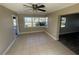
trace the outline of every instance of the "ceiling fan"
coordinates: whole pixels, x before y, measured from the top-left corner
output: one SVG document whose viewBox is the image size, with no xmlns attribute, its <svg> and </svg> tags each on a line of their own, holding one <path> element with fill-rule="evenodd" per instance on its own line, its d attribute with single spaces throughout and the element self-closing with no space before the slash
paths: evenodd
<svg viewBox="0 0 79 59">
<path fill-rule="evenodd" d="M 38 5 L 40 4 L 35 4 L 27 5 L 25 4 L 22 6 L 32 8 L 32 10 L 37 11 L 47 12 L 46 11 L 44 8 L 45 8 L 45 5 L 42 4 Z"/>
</svg>

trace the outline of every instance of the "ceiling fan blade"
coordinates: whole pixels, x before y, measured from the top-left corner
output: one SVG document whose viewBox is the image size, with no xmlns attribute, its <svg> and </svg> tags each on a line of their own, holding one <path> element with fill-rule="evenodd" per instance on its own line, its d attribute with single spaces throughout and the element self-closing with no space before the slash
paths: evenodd
<svg viewBox="0 0 79 59">
<path fill-rule="evenodd" d="M 44 8 L 45 6 L 46 5 L 42 5 L 38 6 L 38 8 Z"/>
<path fill-rule="evenodd" d="M 27 5 L 23 5 L 24 7 L 28 7 L 32 8 L 32 6 Z"/>
<path fill-rule="evenodd" d="M 46 10 L 41 9 L 37 9 L 44 12 L 46 12 Z"/>
</svg>

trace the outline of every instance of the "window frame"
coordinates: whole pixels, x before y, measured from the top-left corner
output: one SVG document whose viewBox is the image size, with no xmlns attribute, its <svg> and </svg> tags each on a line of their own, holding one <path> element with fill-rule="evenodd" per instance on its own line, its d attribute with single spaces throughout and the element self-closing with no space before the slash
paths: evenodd
<svg viewBox="0 0 79 59">
<path fill-rule="evenodd" d="M 31 25 L 30 27 L 26 27 L 25 23 L 27 23 L 25 20 L 25 18 L 28 16 L 25 16 L 24 19 L 24 28 L 36 27 L 46 27 L 47 29 L 48 25 L 48 17 L 30 17 L 31 19 L 31 23 L 30 21 Z M 40 21 L 40 18 L 45 18 L 45 21 L 47 26 L 35 26 L 34 23 L 36 23 Z M 39 21 L 35 22 L 36 19 L 35 18 L 39 19 L 37 20 Z"/>
</svg>

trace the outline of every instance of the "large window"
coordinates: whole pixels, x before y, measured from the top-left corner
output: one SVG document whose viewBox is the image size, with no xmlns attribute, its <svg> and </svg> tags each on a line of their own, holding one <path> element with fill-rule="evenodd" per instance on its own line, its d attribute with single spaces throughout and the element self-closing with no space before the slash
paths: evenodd
<svg viewBox="0 0 79 59">
<path fill-rule="evenodd" d="M 61 20 L 61 27 L 65 27 L 66 25 L 66 17 L 62 17 Z"/>
<path fill-rule="evenodd" d="M 30 27 L 47 27 L 48 25 L 48 17 L 26 17 L 24 18 L 24 22 L 25 26 L 24 24 L 25 28 Z"/>
<path fill-rule="evenodd" d="M 39 18 L 38 17 L 34 17 L 33 20 L 33 27 L 35 27 L 39 24 L 36 24 L 39 22 Z"/>
<path fill-rule="evenodd" d="M 32 18 L 30 17 L 25 17 L 24 19 L 25 25 L 24 23 L 25 27 L 31 27 L 32 25 Z"/>
</svg>

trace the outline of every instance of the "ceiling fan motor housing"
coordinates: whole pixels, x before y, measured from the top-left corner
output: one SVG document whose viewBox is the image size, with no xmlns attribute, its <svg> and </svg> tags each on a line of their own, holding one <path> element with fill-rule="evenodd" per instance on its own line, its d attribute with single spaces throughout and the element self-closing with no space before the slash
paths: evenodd
<svg viewBox="0 0 79 59">
<path fill-rule="evenodd" d="M 34 4 L 32 5 L 34 10 L 36 10 L 38 8 L 37 4 Z"/>
</svg>

